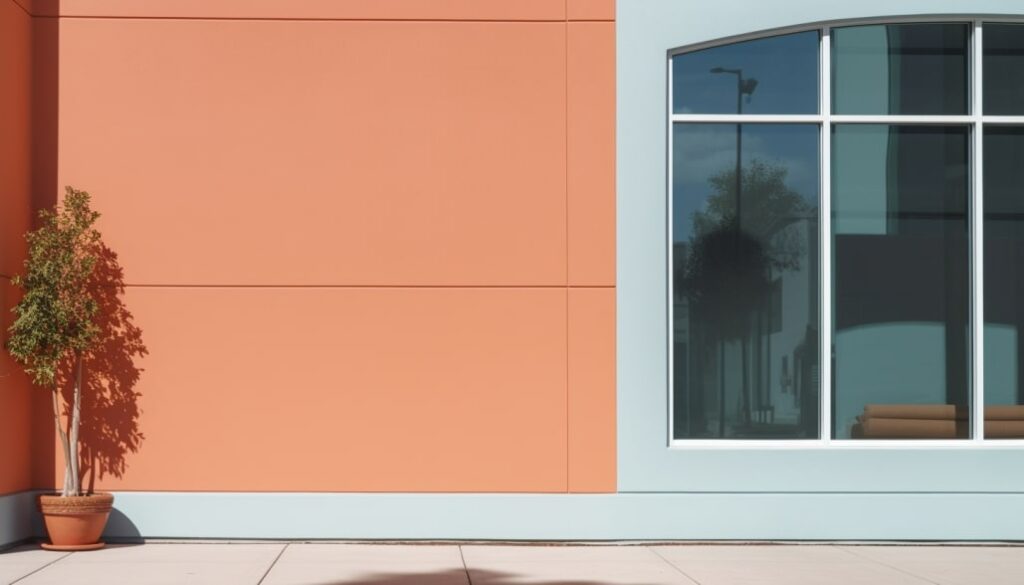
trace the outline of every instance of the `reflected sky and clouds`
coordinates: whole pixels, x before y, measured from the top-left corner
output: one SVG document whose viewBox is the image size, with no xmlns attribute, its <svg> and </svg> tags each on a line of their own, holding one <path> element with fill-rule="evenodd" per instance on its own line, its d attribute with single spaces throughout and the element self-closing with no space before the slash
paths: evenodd
<svg viewBox="0 0 1024 585">
<path fill-rule="evenodd" d="M 703 210 L 709 197 L 715 192 L 710 179 L 723 173 L 734 173 L 736 154 L 736 124 L 688 124 L 680 123 L 673 126 L 673 238 L 675 242 L 686 241 L 692 234 L 692 219 L 695 212 Z M 756 160 L 786 171 L 785 184 L 816 208 L 819 189 L 819 130 L 816 124 L 742 124 L 741 128 L 742 136 L 742 165 L 745 170 Z"/>
<path fill-rule="evenodd" d="M 749 102 L 743 104 L 743 113 L 758 114 L 813 114 L 818 112 L 818 55 L 819 31 L 809 31 L 711 48 L 679 55 L 672 59 L 673 77 L 673 113 L 736 114 L 737 86 L 736 74 L 710 73 L 713 68 L 741 69 L 745 79 L 757 79 L 757 86 Z"/>
</svg>

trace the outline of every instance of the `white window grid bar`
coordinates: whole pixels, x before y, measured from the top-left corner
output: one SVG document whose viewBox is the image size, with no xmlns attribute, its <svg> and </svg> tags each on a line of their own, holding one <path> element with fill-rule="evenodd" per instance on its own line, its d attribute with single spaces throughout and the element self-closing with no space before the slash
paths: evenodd
<svg viewBox="0 0 1024 585">
<path fill-rule="evenodd" d="M 912 18 L 849 22 L 843 25 L 933 22 L 962 22 L 970 26 L 970 114 L 963 115 L 831 115 L 831 26 L 797 27 L 768 33 L 762 32 L 673 51 L 668 58 L 668 113 L 670 122 L 668 130 L 668 216 L 666 225 L 669 242 L 667 274 L 672 275 L 673 250 L 672 239 L 672 178 L 673 126 L 678 123 L 799 123 L 819 125 L 821 143 L 820 242 L 820 357 L 819 374 L 820 436 L 814 439 L 757 440 L 753 439 L 674 439 L 673 352 L 668 347 L 668 409 L 669 447 L 674 449 L 711 448 L 734 449 L 810 449 L 829 448 L 854 449 L 932 448 L 937 449 L 1022 448 L 1024 439 L 984 439 L 984 393 L 983 170 L 983 132 L 985 125 L 1024 125 L 1024 116 L 984 116 L 983 111 L 983 83 L 981 77 L 983 54 L 983 24 L 997 22 L 1019 22 L 1019 19 L 986 19 Z M 831 304 L 832 290 L 831 226 L 831 129 L 832 124 L 870 124 L 965 125 L 971 127 L 970 251 L 972 280 L 970 293 L 971 331 L 971 438 L 947 440 L 898 440 L 832 439 L 832 328 Z M 819 71 L 819 114 L 675 114 L 672 103 L 672 56 L 703 48 L 807 30 L 820 30 Z M 673 282 L 668 277 L 668 340 L 671 345 L 674 331 Z"/>
<path fill-rule="evenodd" d="M 751 439 L 672 439 L 667 448 L 680 451 L 718 449 L 737 451 L 752 450 L 777 450 L 858 449 L 872 450 L 933 449 L 940 450 L 963 449 L 1004 449 L 1021 450 L 1024 446 L 1024 439 L 986 439 L 982 441 L 971 439 L 836 439 L 829 441 L 821 439 L 775 439 L 771 440 Z"/>
<path fill-rule="evenodd" d="M 667 213 L 665 227 L 667 239 L 669 243 L 666 256 L 667 264 L 665 272 L 667 276 L 666 296 L 668 321 L 666 328 L 667 338 L 669 343 L 667 353 L 668 409 L 668 442 L 671 447 L 675 436 L 674 422 L 675 418 L 674 384 L 674 334 L 675 330 L 674 307 L 674 234 L 672 228 L 674 189 L 673 175 L 674 131 L 674 123 L 669 123 L 667 134 L 667 142 L 668 148 L 666 160 L 668 182 Z M 667 61 L 667 71 L 668 87 L 666 103 L 668 116 L 672 118 L 673 106 L 673 70 L 672 61 L 670 57 Z"/>
<path fill-rule="evenodd" d="M 982 21 L 974 20 L 972 32 L 972 55 L 970 73 L 972 86 L 971 105 L 973 116 L 971 159 L 971 173 L 972 183 L 970 204 L 971 218 L 970 234 L 971 248 L 971 263 L 969 271 L 972 275 L 971 306 L 972 333 L 971 337 L 972 419 L 970 426 L 972 439 L 976 444 L 984 441 L 985 408 L 984 393 L 984 269 L 983 161 L 983 90 L 982 83 L 983 43 L 983 30 Z"/>
<path fill-rule="evenodd" d="M 776 114 L 671 114 L 672 123 L 724 123 L 728 124 L 745 123 L 753 123 L 822 124 L 826 122 L 833 124 L 876 124 L 897 125 L 901 124 L 926 125 L 971 125 L 978 121 L 983 121 L 988 124 L 1024 125 L 1024 116 L 985 116 L 979 113 L 964 115 L 860 115 Z"/>
<path fill-rule="evenodd" d="M 819 166 L 820 170 L 819 205 L 819 361 L 819 440 L 825 445 L 832 443 L 832 325 L 831 310 L 832 288 L 831 266 L 832 262 L 831 226 L 831 124 L 829 115 L 831 110 L 831 29 L 825 26 L 820 36 L 819 91 L 820 101 L 819 110 L 823 115 L 820 131 Z"/>
</svg>

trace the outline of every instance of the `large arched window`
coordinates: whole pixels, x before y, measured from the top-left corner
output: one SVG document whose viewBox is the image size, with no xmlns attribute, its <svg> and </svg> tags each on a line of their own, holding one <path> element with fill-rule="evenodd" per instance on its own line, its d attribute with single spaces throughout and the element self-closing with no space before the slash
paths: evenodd
<svg viewBox="0 0 1024 585">
<path fill-rule="evenodd" d="M 863 441 L 868 440 L 974 441 L 1024 439 L 1024 24 L 952 21 L 875 23 L 808 30 L 679 52 L 670 57 L 670 197 L 671 440 L 681 445 L 703 440 Z"/>
</svg>

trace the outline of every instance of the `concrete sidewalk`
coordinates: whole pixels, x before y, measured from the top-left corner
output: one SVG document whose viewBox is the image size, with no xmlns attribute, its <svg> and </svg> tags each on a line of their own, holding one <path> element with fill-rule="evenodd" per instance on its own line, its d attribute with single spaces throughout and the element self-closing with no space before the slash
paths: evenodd
<svg viewBox="0 0 1024 585">
<path fill-rule="evenodd" d="M 304 543 L 278 544 L 170 543 L 111 546 L 100 551 L 70 554 L 44 551 L 34 546 L 22 546 L 0 554 L 0 582 L 27 585 L 127 584 L 306 585 L 513 585 L 520 584 L 553 585 L 817 585 L 830 584 L 853 585 L 1021 585 L 1024 581 L 1024 547 L 1011 546 L 737 545 L 506 546 L 475 544 L 426 544 L 420 545 Z"/>
</svg>

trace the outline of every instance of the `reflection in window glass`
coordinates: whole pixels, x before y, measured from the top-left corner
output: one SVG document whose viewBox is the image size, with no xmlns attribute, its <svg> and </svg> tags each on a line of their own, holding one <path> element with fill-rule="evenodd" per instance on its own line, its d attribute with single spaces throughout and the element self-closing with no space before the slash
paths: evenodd
<svg viewBox="0 0 1024 585">
<path fill-rule="evenodd" d="M 678 114 L 689 113 L 718 114 L 813 114 L 818 112 L 818 56 L 819 34 L 817 30 L 738 43 L 683 54 L 672 58 L 673 76 L 673 112 Z"/>
<path fill-rule="evenodd" d="M 817 125 L 788 125 L 676 124 L 673 129 L 673 394 L 674 438 L 818 438 L 818 336 L 819 279 L 818 260 L 819 132 Z"/>
<path fill-rule="evenodd" d="M 1014 24 L 985 24 L 983 38 L 984 102 L 984 115 L 1024 115 L 1024 25 Z"/>
<path fill-rule="evenodd" d="M 1024 405 L 1024 358 L 1024 219 L 1024 127 L 988 127 L 984 134 L 984 303 L 985 323 L 984 328 L 985 432 L 986 438 L 1024 438 Z"/>
<path fill-rule="evenodd" d="M 899 24 L 839 28 L 832 31 L 833 113 L 840 114 L 946 115 L 967 114 L 968 100 L 967 63 L 968 55 L 968 27 L 963 24 Z"/>
<path fill-rule="evenodd" d="M 833 291 L 834 357 L 833 432 L 835 438 L 906 439 L 951 439 L 969 436 L 969 247 L 967 214 L 968 190 L 968 131 L 967 127 L 927 126 L 842 125 L 833 127 L 832 166 L 833 238 Z"/>
</svg>

